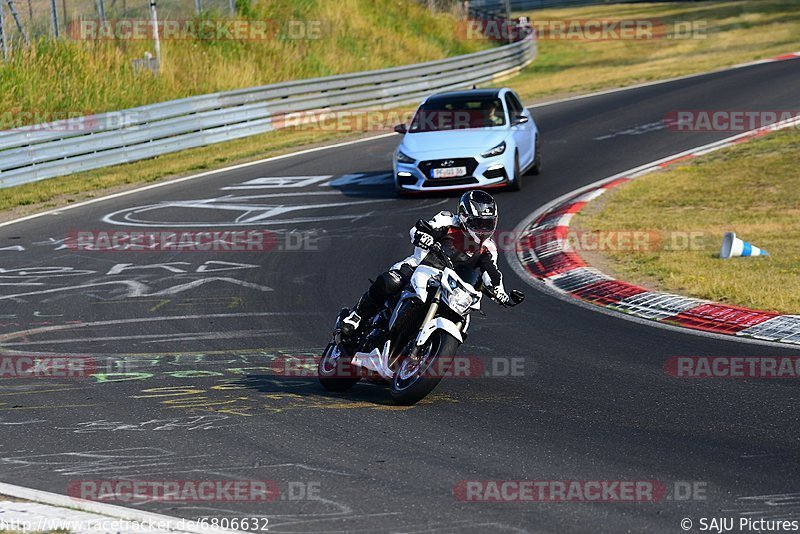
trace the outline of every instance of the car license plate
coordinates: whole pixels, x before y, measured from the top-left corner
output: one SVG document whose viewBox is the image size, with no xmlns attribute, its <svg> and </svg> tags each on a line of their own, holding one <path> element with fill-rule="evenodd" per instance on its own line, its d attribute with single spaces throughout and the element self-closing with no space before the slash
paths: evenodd
<svg viewBox="0 0 800 534">
<path fill-rule="evenodd" d="M 466 167 L 462 166 L 461 167 L 441 168 L 436 168 L 431 170 L 431 174 L 432 178 L 447 178 L 458 177 L 466 175 L 467 171 Z"/>
</svg>

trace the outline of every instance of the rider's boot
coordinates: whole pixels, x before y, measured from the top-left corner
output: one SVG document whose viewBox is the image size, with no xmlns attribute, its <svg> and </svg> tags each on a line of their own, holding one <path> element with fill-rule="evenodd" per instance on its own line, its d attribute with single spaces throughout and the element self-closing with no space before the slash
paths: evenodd
<svg viewBox="0 0 800 534">
<path fill-rule="evenodd" d="M 413 273 L 413 267 L 404 265 L 397 269 L 393 269 L 381 274 L 372 284 L 368 290 L 361 298 L 358 303 L 348 316 L 343 319 L 341 326 L 341 332 L 345 338 L 350 338 L 365 324 L 369 324 L 373 316 L 379 311 L 390 296 L 397 294 L 408 281 Z"/>
<path fill-rule="evenodd" d="M 346 317 L 342 320 L 341 327 L 341 332 L 345 338 L 351 338 L 358 331 L 362 324 L 367 324 L 378 309 L 372 299 L 368 290 L 361 298 L 357 304 Z"/>
</svg>

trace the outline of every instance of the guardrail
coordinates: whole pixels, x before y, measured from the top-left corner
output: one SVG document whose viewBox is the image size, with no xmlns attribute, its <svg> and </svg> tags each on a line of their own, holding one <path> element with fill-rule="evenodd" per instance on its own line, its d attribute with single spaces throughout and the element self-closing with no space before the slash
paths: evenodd
<svg viewBox="0 0 800 534">
<path fill-rule="evenodd" d="M 505 13 L 506 6 L 508 1 L 508 6 L 512 12 L 524 11 L 549 8 L 572 7 L 611 4 L 638 3 L 652 1 L 676 1 L 687 2 L 708 1 L 706 0 L 470 0 L 470 11 L 478 13 Z"/>
<path fill-rule="evenodd" d="M 436 61 L 381 70 L 288 82 L 181 99 L 113 112 L 0 132 L 0 188 L 8 187 L 83 171 L 150 158 L 169 153 L 272 131 L 283 126 L 277 119 L 287 113 L 310 111 L 335 111 L 366 108 L 386 108 L 416 101 L 433 92 L 468 87 L 474 84 L 491 82 L 518 72 L 535 58 L 537 51 L 536 41 L 531 37 L 515 43 L 479 52 Z"/>
</svg>

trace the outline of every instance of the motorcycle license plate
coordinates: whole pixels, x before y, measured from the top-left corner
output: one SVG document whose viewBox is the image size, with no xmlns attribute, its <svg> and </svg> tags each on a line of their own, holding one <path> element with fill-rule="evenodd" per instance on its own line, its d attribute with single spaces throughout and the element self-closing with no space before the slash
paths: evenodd
<svg viewBox="0 0 800 534">
<path fill-rule="evenodd" d="M 462 166 L 463 167 L 436 168 L 431 170 L 431 174 L 432 178 L 445 178 L 460 177 L 466 175 L 467 171 L 466 167 Z"/>
</svg>

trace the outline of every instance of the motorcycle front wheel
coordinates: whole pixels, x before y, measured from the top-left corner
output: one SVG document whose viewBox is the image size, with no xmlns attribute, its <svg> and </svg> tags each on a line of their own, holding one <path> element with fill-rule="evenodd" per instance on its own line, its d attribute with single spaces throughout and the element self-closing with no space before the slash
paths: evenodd
<svg viewBox="0 0 800 534">
<path fill-rule="evenodd" d="M 346 355 L 342 353 L 335 343 L 330 342 L 324 351 L 318 365 L 318 378 L 322 386 L 329 391 L 342 392 L 352 388 L 361 378 L 360 374 L 356 368 L 350 364 L 349 359 Z"/>
<path fill-rule="evenodd" d="M 452 364 L 455 353 L 460 343 L 457 339 L 442 330 L 436 330 L 419 350 L 416 358 L 406 357 L 402 360 L 391 383 L 391 396 L 395 403 L 402 405 L 412 405 L 425 397 L 437 386 Z"/>
</svg>

